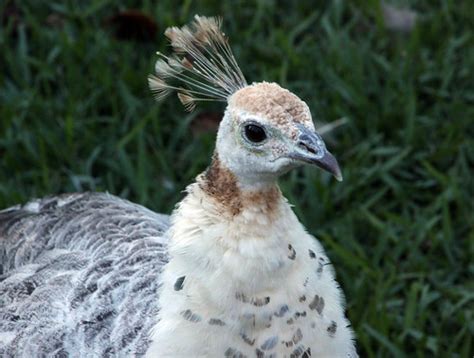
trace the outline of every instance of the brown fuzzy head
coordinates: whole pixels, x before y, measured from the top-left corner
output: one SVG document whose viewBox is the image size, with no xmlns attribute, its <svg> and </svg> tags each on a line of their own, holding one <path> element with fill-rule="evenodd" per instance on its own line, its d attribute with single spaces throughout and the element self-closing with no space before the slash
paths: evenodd
<svg viewBox="0 0 474 358">
<path fill-rule="evenodd" d="M 229 102 L 229 110 L 235 111 L 245 112 L 267 120 L 272 124 L 288 134 L 289 138 L 296 139 L 298 131 L 294 124 L 300 124 L 314 129 L 311 114 L 308 105 L 294 94 L 275 83 L 262 82 L 250 85 L 239 90 L 230 97 Z"/>
</svg>

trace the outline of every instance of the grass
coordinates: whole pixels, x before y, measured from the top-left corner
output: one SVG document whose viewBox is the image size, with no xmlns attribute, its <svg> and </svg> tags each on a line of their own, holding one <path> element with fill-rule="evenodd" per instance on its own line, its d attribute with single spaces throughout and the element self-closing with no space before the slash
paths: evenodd
<svg viewBox="0 0 474 358">
<path fill-rule="evenodd" d="M 321 240 L 336 267 L 338 277 L 347 297 L 348 314 L 356 331 L 359 354 L 365 357 L 471 357 L 474 353 L 474 180 L 474 72 L 473 1 L 402 1 L 418 11 L 418 24 L 410 34 L 396 33 L 385 30 L 379 1 L 319 2 L 324 5 L 269 1 L 245 2 L 199 2 L 129 1 L 91 0 L 85 1 L 17 2 L 17 13 L 10 16 L 0 30 L 0 208 L 36 197 L 68 191 L 108 191 L 162 212 L 170 212 L 187 184 L 210 162 L 215 133 L 194 135 L 190 129 L 196 114 L 186 114 L 173 97 L 162 104 L 154 103 L 146 85 L 146 75 L 152 71 L 157 49 L 166 50 L 166 42 L 161 34 L 154 41 L 117 40 L 105 19 L 126 8 L 139 8 L 157 22 L 160 34 L 167 26 L 186 23 L 194 13 L 225 16 L 224 26 L 245 75 L 252 81 L 277 81 L 307 101 L 317 124 L 347 117 L 348 123 L 326 137 L 332 151 L 339 159 L 345 180 L 339 184 L 327 175 L 309 168 L 291 173 L 280 184 L 305 226 Z M 217 106 L 201 107 L 201 111 L 223 110 Z M 2 2 L 0 14 L 7 9 Z"/>
</svg>

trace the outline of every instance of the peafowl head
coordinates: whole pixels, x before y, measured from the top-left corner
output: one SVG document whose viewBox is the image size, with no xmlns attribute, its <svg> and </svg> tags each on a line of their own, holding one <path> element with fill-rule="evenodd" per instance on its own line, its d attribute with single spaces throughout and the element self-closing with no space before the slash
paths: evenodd
<svg viewBox="0 0 474 358">
<path fill-rule="evenodd" d="M 313 164 L 333 174 L 339 180 L 343 179 L 336 159 L 327 149 L 321 137 L 315 130 L 310 111 L 306 103 L 294 94 L 275 83 L 260 82 L 248 85 L 233 55 L 226 36 L 221 30 L 221 22 L 219 18 L 196 17 L 190 26 L 168 28 L 164 34 L 170 39 L 173 52 L 170 56 L 158 53 L 160 57 L 155 66 L 156 75 L 149 75 L 149 85 L 157 100 L 161 100 L 174 91 L 187 111 L 192 111 L 198 101 L 219 101 L 226 102 L 227 106 L 224 117 L 220 124 L 217 137 L 216 150 L 220 163 L 236 177 L 241 185 L 253 186 L 274 181 L 277 177 L 291 169 L 305 163 Z"/>
</svg>

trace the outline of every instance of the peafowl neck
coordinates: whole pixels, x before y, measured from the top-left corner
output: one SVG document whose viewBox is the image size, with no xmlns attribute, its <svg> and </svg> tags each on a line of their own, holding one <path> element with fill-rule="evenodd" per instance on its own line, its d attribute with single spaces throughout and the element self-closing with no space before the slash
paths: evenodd
<svg viewBox="0 0 474 358">
<path fill-rule="evenodd" d="M 228 218 L 236 217 L 244 211 L 249 210 L 264 216 L 273 217 L 284 199 L 279 189 L 275 178 L 267 178 L 263 180 L 249 182 L 240 180 L 232 171 L 228 169 L 220 159 L 217 153 L 215 153 L 210 166 L 197 180 L 199 187 L 208 198 L 211 201 L 220 209 L 222 214 Z"/>
</svg>

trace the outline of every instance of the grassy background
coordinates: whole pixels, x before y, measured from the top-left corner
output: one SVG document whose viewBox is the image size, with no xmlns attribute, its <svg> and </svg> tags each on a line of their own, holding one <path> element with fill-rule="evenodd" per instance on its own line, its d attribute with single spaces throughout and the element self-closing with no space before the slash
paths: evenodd
<svg viewBox="0 0 474 358">
<path fill-rule="evenodd" d="M 335 265 L 340 282 L 347 296 L 348 314 L 356 331 L 359 353 L 368 357 L 407 356 L 472 357 L 474 340 L 474 180 L 474 45 L 473 36 L 474 10 L 473 1 L 403 1 L 418 11 L 418 24 L 410 34 L 386 31 L 378 1 L 322 2 L 318 5 L 300 2 L 185 2 L 88 0 L 37 2 L 17 1 L 16 7 L 0 2 L 0 13 L 4 13 L 0 36 L 0 208 L 36 197 L 68 191 L 106 190 L 162 212 L 170 212 L 196 174 L 205 169 L 213 149 L 214 133 L 195 134 L 192 130 L 196 114 L 186 114 L 175 97 L 156 105 L 147 89 L 146 78 L 153 68 L 156 50 L 168 51 L 162 33 L 166 26 L 187 23 L 195 13 L 225 16 L 224 27 L 247 79 L 277 81 L 307 101 L 318 124 L 344 117 L 350 122 L 327 137 L 332 152 L 338 157 L 345 179 L 341 184 L 320 171 L 309 168 L 291 173 L 280 184 L 302 221 L 323 243 Z M 157 22 L 158 35 L 150 41 L 121 40 L 110 23 L 110 17 L 127 8 L 138 8 Z M 218 106 L 201 107 L 201 111 L 222 111 Z"/>
</svg>

